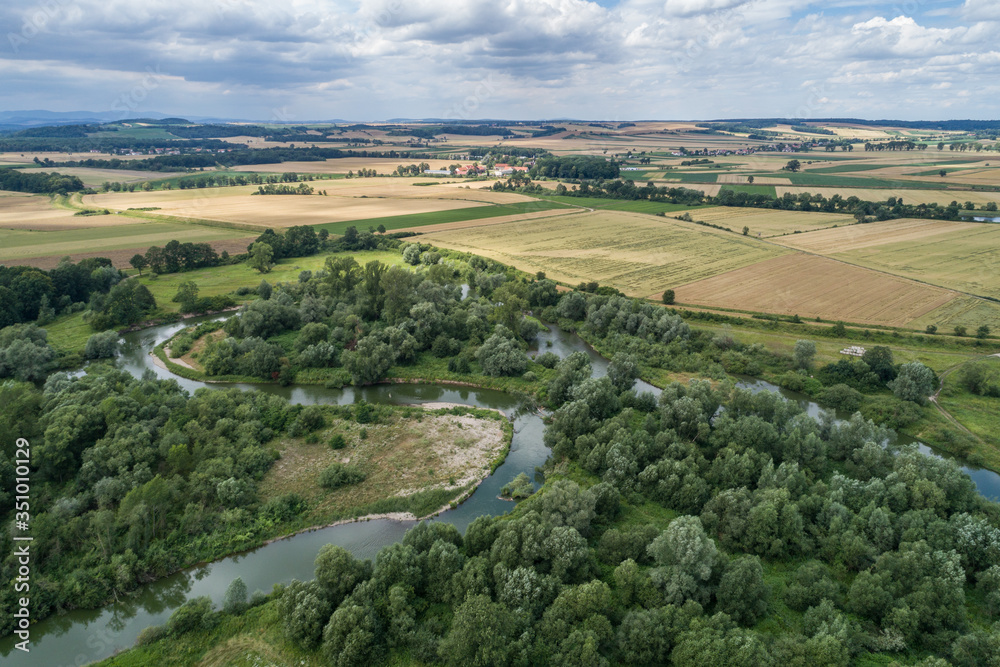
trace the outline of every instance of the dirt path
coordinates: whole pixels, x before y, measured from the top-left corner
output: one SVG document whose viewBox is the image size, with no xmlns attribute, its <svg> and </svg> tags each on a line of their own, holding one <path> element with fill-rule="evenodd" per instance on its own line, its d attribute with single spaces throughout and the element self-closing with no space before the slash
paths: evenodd
<svg viewBox="0 0 1000 667">
<path fill-rule="evenodd" d="M 1000 353 L 999 353 L 972 358 L 955 365 L 942 372 L 939 379 L 939 388 L 929 399 L 942 416 L 948 421 L 964 432 L 981 442 L 983 441 L 962 424 L 941 405 L 939 401 L 940 394 L 943 389 L 946 378 L 959 369 L 969 363 L 982 359 L 994 357 L 1000 358 Z"/>
</svg>

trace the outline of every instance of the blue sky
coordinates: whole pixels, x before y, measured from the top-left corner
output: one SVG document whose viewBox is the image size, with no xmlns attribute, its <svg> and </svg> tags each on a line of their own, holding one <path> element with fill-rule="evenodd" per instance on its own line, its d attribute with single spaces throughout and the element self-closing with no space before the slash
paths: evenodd
<svg viewBox="0 0 1000 667">
<path fill-rule="evenodd" d="M 0 109 L 113 110 L 133 115 L 148 111 L 185 115 L 292 121 L 335 118 L 374 120 L 402 117 L 494 118 L 687 119 L 738 117 L 997 118 L 995 100 L 1000 92 L 1000 5 L 996 0 L 832 0 L 601 0 L 282 0 L 46 0 L 0 6 Z"/>
</svg>

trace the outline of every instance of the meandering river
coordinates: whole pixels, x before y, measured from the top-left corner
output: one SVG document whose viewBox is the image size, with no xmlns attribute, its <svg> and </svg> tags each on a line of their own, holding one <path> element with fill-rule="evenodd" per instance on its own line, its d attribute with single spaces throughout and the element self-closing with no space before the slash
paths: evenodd
<svg viewBox="0 0 1000 667">
<path fill-rule="evenodd" d="M 339 544 L 361 558 L 373 558 L 382 547 L 398 541 L 416 522 L 381 519 L 344 524 L 303 533 L 205 565 L 192 568 L 146 585 L 135 595 L 96 610 L 79 610 L 47 619 L 31 627 L 31 653 L 14 650 L 14 636 L 0 640 L 0 653 L 4 665 L 56 667 L 87 664 L 132 646 L 140 631 L 149 626 L 164 623 L 173 611 L 188 598 L 208 595 L 219 607 L 226 588 L 235 577 L 242 577 L 249 590 L 271 591 L 273 584 L 313 578 L 314 560 L 320 548 L 327 543 Z M 212 317 L 203 317 L 126 334 L 119 365 L 138 377 L 147 372 L 175 380 L 190 392 L 202 387 L 235 387 L 272 393 L 298 404 L 349 404 L 363 399 L 373 403 L 412 404 L 448 402 L 501 410 L 513 421 L 514 431 L 510 452 L 504 463 L 461 506 L 438 515 L 434 520 L 449 522 L 463 531 L 479 515 L 498 515 L 510 511 L 512 504 L 498 498 L 500 488 L 522 471 L 530 476 L 550 457 L 542 439 L 544 427 L 540 414 L 521 409 L 516 398 L 501 391 L 440 385 L 391 384 L 360 388 L 331 389 L 310 385 L 284 387 L 268 384 L 208 384 L 178 377 L 154 364 L 149 351 L 184 327 Z M 608 361 L 575 335 L 554 328 L 539 335 L 538 348 L 564 357 L 581 350 L 590 357 L 595 377 L 606 374 Z M 739 384 L 754 391 L 778 391 L 790 400 L 798 401 L 813 417 L 825 410 L 807 398 L 759 380 L 746 380 Z M 984 496 L 1000 499 L 1000 476 L 992 471 L 964 468 Z M 635 389 L 659 394 L 658 389 L 640 380 Z M 920 445 L 927 454 L 936 455 L 928 447 Z M 900 443 L 913 441 L 900 437 Z"/>
</svg>

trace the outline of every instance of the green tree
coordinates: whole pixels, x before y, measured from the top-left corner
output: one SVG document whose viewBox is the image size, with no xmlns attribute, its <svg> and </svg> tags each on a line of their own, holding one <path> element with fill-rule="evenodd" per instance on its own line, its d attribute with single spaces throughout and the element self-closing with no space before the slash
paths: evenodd
<svg viewBox="0 0 1000 667">
<path fill-rule="evenodd" d="M 721 557 L 713 540 L 707 536 L 699 518 L 692 516 L 681 516 L 674 520 L 661 535 L 648 546 L 647 551 L 659 567 L 651 573 L 652 580 L 663 591 L 667 604 L 681 604 L 690 598 L 703 605 L 708 602 L 714 589 L 713 581 L 721 565 Z"/>
<path fill-rule="evenodd" d="M 786 163 L 783 169 L 791 172 L 796 172 L 800 169 L 801 165 L 800 161 L 796 159 L 792 159 Z"/>
<path fill-rule="evenodd" d="M 718 610 L 727 614 L 740 625 L 750 627 L 767 614 L 770 589 L 764 582 L 761 561 L 757 556 L 743 556 L 730 563 L 726 568 L 722 576 L 717 593 Z"/>
<path fill-rule="evenodd" d="M 377 663 L 382 655 L 383 649 L 379 641 L 379 623 L 371 609 L 357 604 L 344 604 L 339 607 L 330 618 L 323 631 L 323 651 L 330 664 L 339 667 L 353 667 L 357 665 L 368 665 Z"/>
<path fill-rule="evenodd" d="M 456 610 L 450 631 L 441 642 L 439 648 L 439 656 L 446 664 L 458 667 L 493 667 L 507 664 L 512 644 L 518 629 L 518 624 L 512 612 L 502 605 L 492 602 L 487 595 L 475 595 L 467 598 Z"/>
<path fill-rule="evenodd" d="M 274 264 L 273 260 L 274 256 L 274 252 L 272 247 L 266 243 L 262 242 L 256 242 L 251 246 L 247 265 L 263 274 L 270 272 Z"/>
<path fill-rule="evenodd" d="M 902 400 L 912 401 L 923 405 L 928 402 L 928 398 L 936 389 L 938 382 L 936 374 L 922 363 L 916 361 L 901 365 L 897 378 L 888 384 L 896 397 Z"/>
<path fill-rule="evenodd" d="M 92 334 L 88 339 L 84 351 L 84 357 L 88 359 L 103 359 L 115 357 L 118 351 L 119 339 L 118 333 L 112 330 L 104 332 Z"/>
<path fill-rule="evenodd" d="M 193 630 L 207 628 L 209 624 L 213 606 L 210 598 L 206 596 L 189 599 L 172 613 L 167 623 L 168 631 L 173 635 L 179 635 Z"/>
<path fill-rule="evenodd" d="M 142 275 L 142 270 L 150 265 L 145 256 L 141 254 L 135 254 L 129 261 L 130 265 L 137 270 L 140 276 Z"/>
<path fill-rule="evenodd" d="M 956 325 L 954 328 L 954 335 L 960 337 L 964 337 L 967 333 L 967 327 L 960 325 Z"/>
<path fill-rule="evenodd" d="M 861 359 L 868 365 L 872 372 L 879 376 L 881 382 L 888 382 L 892 380 L 896 377 L 896 371 L 892 352 L 890 348 L 885 346 L 875 346 L 867 349 Z"/>
<path fill-rule="evenodd" d="M 662 302 L 667 305 L 671 305 L 675 303 L 675 293 L 673 289 L 668 289 L 663 292 L 662 297 Z"/>
<path fill-rule="evenodd" d="M 482 367 L 484 373 L 491 376 L 519 376 L 527 369 L 528 360 L 527 356 L 516 340 L 498 333 L 493 333 L 483 344 L 476 353 L 477 359 Z"/>
<path fill-rule="evenodd" d="M 618 352 L 613 357 L 608 367 L 607 376 L 615 388 L 619 393 L 632 388 L 639 376 L 639 367 L 637 358 L 633 355 L 628 353 Z"/>
<path fill-rule="evenodd" d="M 237 577 L 231 583 L 225 592 L 223 604 L 223 611 L 228 614 L 235 615 L 241 614 L 247 608 L 247 588 L 241 577 Z"/>
<path fill-rule="evenodd" d="M 986 339 L 990 334 L 990 329 L 988 325 L 982 325 L 977 328 L 977 332 L 976 336 L 980 339 Z"/>
<path fill-rule="evenodd" d="M 816 346 L 814 341 L 808 340 L 799 340 L 795 343 L 793 355 L 795 364 L 798 368 L 807 369 L 811 368 L 816 352 Z"/>
<path fill-rule="evenodd" d="M 196 283 L 189 280 L 181 283 L 172 301 L 180 304 L 180 309 L 182 313 L 192 313 L 196 311 L 198 307 L 198 297 L 199 289 Z"/>
</svg>

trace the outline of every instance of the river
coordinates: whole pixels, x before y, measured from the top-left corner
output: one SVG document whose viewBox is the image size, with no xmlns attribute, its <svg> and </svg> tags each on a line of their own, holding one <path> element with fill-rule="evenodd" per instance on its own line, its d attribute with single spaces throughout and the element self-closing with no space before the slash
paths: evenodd
<svg viewBox="0 0 1000 667">
<path fill-rule="evenodd" d="M 188 598 L 207 595 L 220 607 L 225 590 L 234 578 L 241 577 L 250 591 L 259 590 L 269 592 L 275 583 L 313 579 L 314 560 L 320 548 L 327 543 L 339 544 L 361 558 L 373 558 L 380 549 L 401 539 L 414 522 L 381 519 L 344 524 L 303 533 L 249 551 L 174 574 L 142 587 L 137 595 L 95 610 L 79 610 L 46 619 L 31 627 L 31 653 L 13 650 L 14 636 L 0 640 L 0 652 L 5 666 L 76 666 L 99 660 L 132 646 L 140 631 L 149 626 L 164 623 L 173 611 Z M 312 385 L 282 387 L 271 384 L 209 384 L 180 378 L 154 364 L 149 351 L 184 327 L 213 317 L 203 317 L 126 334 L 119 365 L 137 377 L 149 371 L 164 379 L 173 379 L 190 392 L 202 387 L 230 387 L 274 393 L 298 404 L 349 404 L 363 399 L 375 403 L 410 404 L 449 402 L 501 410 L 513 421 L 514 433 L 509 455 L 492 476 L 488 477 L 465 503 L 434 518 L 465 529 L 477 516 L 506 514 L 514 505 L 498 498 L 500 488 L 522 471 L 533 477 L 550 453 L 543 443 L 544 424 L 539 414 L 522 409 L 514 397 L 499 391 L 439 385 L 396 384 L 357 388 L 330 389 Z M 538 351 L 551 351 L 563 358 L 581 350 L 589 355 L 595 377 L 606 375 L 608 361 L 575 335 L 555 328 L 538 336 Z M 825 410 L 810 399 L 759 380 L 746 379 L 739 384 L 754 391 L 776 391 L 803 406 L 813 417 Z M 1000 476 L 990 471 L 965 468 L 983 495 L 1000 499 Z M 635 390 L 659 393 L 658 389 L 640 380 Z M 920 445 L 924 452 L 937 456 L 928 447 Z M 900 437 L 900 444 L 913 440 Z"/>
</svg>

